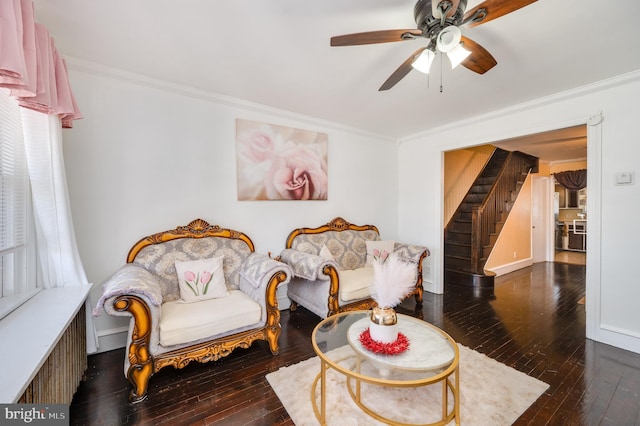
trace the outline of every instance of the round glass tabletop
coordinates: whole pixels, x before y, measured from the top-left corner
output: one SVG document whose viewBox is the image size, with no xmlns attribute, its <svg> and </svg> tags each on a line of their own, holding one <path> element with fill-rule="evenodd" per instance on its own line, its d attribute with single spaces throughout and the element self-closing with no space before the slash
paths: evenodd
<svg viewBox="0 0 640 426">
<path fill-rule="evenodd" d="M 381 381 L 407 385 L 411 383 L 429 381 L 444 373 L 448 375 L 457 365 L 458 349 L 453 339 L 440 329 L 424 321 L 406 315 L 398 314 L 399 332 L 405 335 L 409 341 L 409 347 L 403 353 L 390 355 L 375 353 L 363 346 L 359 338 L 360 334 L 369 327 L 370 311 L 357 311 L 338 314 L 326 319 L 317 325 L 313 332 L 312 341 L 317 354 L 334 368 L 347 375 L 377 382 Z"/>
</svg>

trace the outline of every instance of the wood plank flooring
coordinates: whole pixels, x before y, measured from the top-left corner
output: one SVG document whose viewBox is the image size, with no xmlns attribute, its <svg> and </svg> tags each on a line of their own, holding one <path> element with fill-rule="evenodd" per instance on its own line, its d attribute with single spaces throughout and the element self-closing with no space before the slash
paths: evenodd
<svg viewBox="0 0 640 426">
<path fill-rule="evenodd" d="M 640 355 L 585 339 L 585 306 L 579 303 L 585 288 L 585 266 L 560 263 L 541 263 L 496 279 L 495 289 L 488 292 L 448 285 L 444 295 L 425 294 L 422 312 L 416 313 L 413 300 L 401 304 L 397 311 L 423 318 L 446 331 L 458 342 L 550 384 L 550 388 L 517 420 L 516 425 L 640 425 Z M 296 312 L 282 311 L 281 354 L 272 357 L 265 342 L 255 343 L 251 348 L 234 352 L 231 356 L 210 364 L 192 364 L 181 370 L 166 368 L 151 378 L 148 400 L 135 405 L 128 404 L 129 384 L 122 374 L 124 349 L 90 356 L 86 381 L 81 384 L 70 408 L 71 425 L 158 425 L 289 425 L 293 424 L 264 377 L 268 373 L 314 356 L 309 336 L 320 318 L 300 307 Z"/>
</svg>

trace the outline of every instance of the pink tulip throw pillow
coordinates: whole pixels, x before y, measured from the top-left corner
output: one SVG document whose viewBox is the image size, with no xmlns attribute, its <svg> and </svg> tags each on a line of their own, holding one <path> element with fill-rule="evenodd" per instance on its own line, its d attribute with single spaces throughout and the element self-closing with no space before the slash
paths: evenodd
<svg viewBox="0 0 640 426">
<path fill-rule="evenodd" d="M 378 241 L 370 241 L 365 241 L 367 255 L 366 264 L 371 266 L 375 261 L 382 263 L 386 260 L 389 255 L 393 253 L 395 244 L 394 240 Z"/>
<path fill-rule="evenodd" d="M 181 298 L 181 302 L 188 303 L 210 299 L 224 297 L 228 295 L 223 270 L 223 256 L 213 257 L 213 258 L 190 261 L 176 261 L 175 266 L 178 278 Z"/>
</svg>

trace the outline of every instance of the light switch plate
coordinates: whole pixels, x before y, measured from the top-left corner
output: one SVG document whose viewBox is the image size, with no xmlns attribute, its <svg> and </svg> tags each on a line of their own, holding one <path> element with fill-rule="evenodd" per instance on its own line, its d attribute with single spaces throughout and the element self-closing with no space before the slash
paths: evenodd
<svg viewBox="0 0 640 426">
<path fill-rule="evenodd" d="M 621 173 L 616 173 L 616 179 L 615 181 L 616 185 L 628 185 L 633 184 L 634 180 L 634 173 L 632 172 L 619 172 Z"/>
</svg>

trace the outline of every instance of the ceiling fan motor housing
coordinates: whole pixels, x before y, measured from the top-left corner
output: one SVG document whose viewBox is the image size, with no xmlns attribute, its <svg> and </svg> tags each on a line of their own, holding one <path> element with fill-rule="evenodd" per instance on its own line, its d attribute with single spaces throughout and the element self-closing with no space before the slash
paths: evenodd
<svg viewBox="0 0 640 426">
<path fill-rule="evenodd" d="M 438 53 L 446 53 L 453 67 L 460 65 L 478 74 L 484 74 L 498 64 L 495 58 L 483 47 L 468 37 L 462 36 L 461 26 L 475 27 L 515 11 L 536 2 L 538 0 L 485 0 L 465 13 L 469 0 L 417 0 L 414 7 L 414 17 L 418 28 L 370 31 L 331 37 L 331 46 L 353 46 L 358 45 L 408 41 L 423 38 L 427 40 L 426 45 L 413 52 L 389 77 L 380 88 L 379 91 L 389 90 L 415 68 L 423 72 L 428 72 L 434 55 Z M 416 66 L 418 59 L 424 59 L 424 64 Z"/>
<path fill-rule="evenodd" d="M 441 19 L 433 16 L 432 1 L 436 1 L 439 3 L 445 3 L 453 4 L 448 0 L 418 0 L 414 8 L 414 17 L 418 28 L 423 32 L 423 36 L 429 38 L 435 38 L 440 31 L 446 27 L 452 25 L 457 26 L 461 24 L 467 4 L 467 0 L 459 0 L 458 7 L 456 11 L 449 17 L 444 19 L 444 24 Z"/>
</svg>

